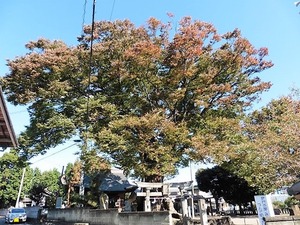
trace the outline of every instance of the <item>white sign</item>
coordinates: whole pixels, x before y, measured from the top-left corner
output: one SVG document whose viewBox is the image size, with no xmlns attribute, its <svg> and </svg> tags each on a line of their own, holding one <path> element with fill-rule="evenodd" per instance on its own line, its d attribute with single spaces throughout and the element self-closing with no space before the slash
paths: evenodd
<svg viewBox="0 0 300 225">
<path fill-rule="evenodd" d="M 265 221 L 264 219 L 265 217 L 269 217 L 274 216 L 274 212 L 271 200 L 270 195 L 257 195 L 259 196 L 255 196 L 254 195 L 256 204 L 258 216 L 260 225 L 265 225 Z"/>
<path fill-rule="evenodd" d="M 62 197 L 57 197 L 56 200 L 56 204 L 55 208 L 58 209 L 58 208 L 62 208 Z"/>
</svg>

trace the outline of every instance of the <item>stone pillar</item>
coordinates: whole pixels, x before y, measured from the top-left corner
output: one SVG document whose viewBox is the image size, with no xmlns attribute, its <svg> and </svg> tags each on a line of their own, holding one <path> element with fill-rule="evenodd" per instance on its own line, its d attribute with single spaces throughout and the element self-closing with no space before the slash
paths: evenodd
<svg viewBox="0 0 300 225">
<path fill-rule="evenodd" d="M 102 193 L 99 197 L 100 204 L 99 207 L 100 209 L 104 209 L 104 210 L 108 209 L 109 198 L 107 194 L 106 193 Z"/>
<path fill-rule="evenodd" d="M 208 225 L 207 210 L 206 212 L 207 206 L 207 205 L 205 201 L 205 199 L 199 199 L 198 201 L 200 216 L 201 224 L 204 225 Z"/>
<path fill-rule="evenodd" d="M 189 216 L 188 213 L 188 208 L 187 199 L 183 198 L 181 198 L 181 202 L 182 212 L 182 217 L 188 217 Z"/>
<path fill-rule="evenodd" d="M 190 197 L 188 200 L 189 210 L 190 208 L 189 213 L 190 217 L 193 218 L 194 218 L 195 213 L 194 210 L 194 204 L 193 197 Z"/>
<path fill-rule="evenodd" d="M 144 211 L 149 212 L 151 212 L 151 208 L 150 195 L 150 188 L 147 187 L 146 190 L 146 195 L 145 200 Z"/>
</svg>

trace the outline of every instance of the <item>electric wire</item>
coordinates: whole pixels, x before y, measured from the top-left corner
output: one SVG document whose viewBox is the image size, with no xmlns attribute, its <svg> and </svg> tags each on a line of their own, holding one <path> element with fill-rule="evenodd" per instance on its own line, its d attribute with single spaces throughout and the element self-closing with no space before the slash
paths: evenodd
<svg viewBox="0 0 300 225">
<path fill-rule="evenodd" d="M 114 10 L 115 4 L 115 0 L 113 2 L 113 3 L 111 11 L 110 18 L 109 20 L 111 21 Z"/>
<path fill-rule="evenodd" d="M 18 111 L 10 112 L 11 116 L 13 114 L 18 114 L 26 112 L 29 112 L 26 110 L 20 110 Z"/>
<path fill-rule="evenodd" d="M 30 164 L 34 164 L 43 160 L 59 153 L 66 150 L 71 147 L 77 144 L 75 143 L 73 144 L 68 146 L 60 150 L 55 152 L 50 155 L 44 157 Z"/>
<path fill-rule="evenodd" d="M 83 10 L 82 20 L 82 24 L 81 28 L 82 26 L 82 31 L 81 31 L 83 35 L 84 31 L 85 21 L 86 14 L 87 0 L 84 1 Z"/>
</svg>

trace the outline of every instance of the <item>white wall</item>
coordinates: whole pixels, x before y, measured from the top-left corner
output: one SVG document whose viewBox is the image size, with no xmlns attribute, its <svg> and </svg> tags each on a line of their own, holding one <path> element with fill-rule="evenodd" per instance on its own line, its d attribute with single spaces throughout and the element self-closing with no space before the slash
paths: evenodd
<svg viewBox="0 0 300 225">
<path fill-rule="evenodd" d="M 73 208 L 66 209 L 57 209 L 49 210 L 47 220 L 57 220 L 69 222 L 84 223 L 94 224 L 101 225 L 141 225 L 171 225 L 171 217 L 169 211 L 151 212 L 123 212 L 119 213 L 117 209 L 113 209 L 103 210 L 95 209 Z"/>
</svg>

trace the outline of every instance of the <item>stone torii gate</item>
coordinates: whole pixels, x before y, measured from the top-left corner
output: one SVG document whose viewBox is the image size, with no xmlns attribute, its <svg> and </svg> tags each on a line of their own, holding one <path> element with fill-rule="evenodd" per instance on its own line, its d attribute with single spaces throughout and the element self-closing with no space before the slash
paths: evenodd
<svg viewBox="0 0 300 225">
<path fill-rule="evenodd" d="M 145 197 L 144 206 L 144 211 L 149 212 L 151 211 L 151 204 L 150 197 L 167 197 L 169 193 L 169 185 L 167 184 L 159 183 L 141 182 L 136 182 L 137 186 L 146 191 L 138 192 L 137 195 L 139 197 Z M 156 191 L 152 191 L 155 190 L 156 188 Z M 158 190 L 160 191 L 157 191 Z"/>
<path fill-rule="evenodd" d="M 203 196 L 192 196 L 188 194 L 186 195 L 182 193 L 182 188 L 179 188 L 180 192 L 181 192 L 180 197 L 182 208 L 182 216 L 184 220 L 184 224 L 195 224 L 199 222 L 203 225 L 207 225 L 208 223 L 205 200 Z M 144 206 L 144 212 L 151 212 L 151 204 L 150 197 L 169 197 L 170 191 L 170 184 L 166 183 L 156 183 L 140 182 L 136 182 L 138 187 L 143 189 L 144 191 L 137 193 L 137 196 L 145 197 Z M 198 201 L 199 213 L 199 219 L 194 219 L 194 200 Z M 170 211 L 175 211 L 175 209 L 170 204 Z"/>
</svg>

